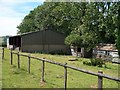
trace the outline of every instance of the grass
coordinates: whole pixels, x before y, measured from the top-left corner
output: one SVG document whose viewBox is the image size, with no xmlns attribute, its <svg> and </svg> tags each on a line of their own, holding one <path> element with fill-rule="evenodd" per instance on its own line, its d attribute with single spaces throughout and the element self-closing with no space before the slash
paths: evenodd
<svg viewBox="0 0 120 90">
<path fill-rule="evenodd" d="M 29 75 L 27 70 L 28 66 L 28 59 L 25 57 L 20 57 L 21 68 L 19 70 L 17 67 L 17 57 L 18 56 L 14 55 L 13 60 L 13 65 L 10 65 L 10 51 L 6 49 L 5 50 L 5 58 L 2 64 L 2 87 L 5 88 L 63 88 L 64 86 L 64 68 L 62 67 L 47 63 L 45 63 L 45 81 L 47 82 L 41 82 L 41 74 L 42 62 L 34 59 L 31 59 L 31 72 Z M 108 76 L 118 77 L 118 66 L 117 64 L 107 63 L 107 68 L 94 66 L 88 66 L 83 64 L 83 61 L 90 60 L 88 59 L 82 58 L 78 58 L 78 60 L 76 61 L 68 61 L 74 59 L 77 57 L 62 55 L 55 55 L 45 54 L 33 53 L 32 56 L 34 56 L 42 58 L 44 57 L 44 58 L 62 63 L 68 62 L 67 63 L 67 64 L 73 66 L 84 69 L 89 70 L 94 72 L 98 72 L 98 70 L 102 70 L 104 73 L 105 74 L 110 75 Z M 67 87 L 70 88 L 97 88 L 98 77 L 87 74 L 69 69 L 68 70 L 68 78 Z M 118 82 L 106 79 L 103 79 L 103 88 L 118 88 Z M 27 54 L 29 53 L 25 53 L 23 54 Z"/>
<path fill-rule="evenodd" d="M 0 86 L 0 90 L 2 87 L 2 55 L 0 52 Z M 0 51 L 1 52 L 2 52 L 1 48 L 0 47 Z"/>
</svg>

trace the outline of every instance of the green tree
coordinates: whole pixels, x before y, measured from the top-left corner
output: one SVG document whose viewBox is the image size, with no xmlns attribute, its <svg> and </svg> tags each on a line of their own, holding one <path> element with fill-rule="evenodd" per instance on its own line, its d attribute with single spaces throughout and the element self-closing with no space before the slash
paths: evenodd
<svg viewBox="0 0 120 90">
<path fill-rule="evenodd" d="M 80 20 L 81 14 L 81 7 L 79 3 L 71 3 L 63 2 L 65 3 L 61 2 L 56 2 L 58 3 L 52 2 L 52 3 L 51 2 L 43 4 L 45 5 L 44 7 L 39 9 L 39 12 L 36 13 L 35 18 L 35 22 L 37 27 L 40 28 L 45 29 L 47 28 L 63 33 L 66 35 L 70 34 L 70 33 L 76 26 L 79 22 L 78 21 Z"/>
<path fill-rule="evenodd" d="M 120 2 L 118 2 L 118 17 L 117 15 L 118 19 L 118 24 L 117 22 L 118 27 L 118 31 L 117 34 L 118 32 L 117 37 L 117 43 L 118 53 L 120 57 Z"/>
<path fill-rule="evenodd" d="M 117 11 L 116 11 L 118 3 L 112 2 L 103 2 L 99 3 L 95 2 L 85 3 L 78 3 L 68 2 L 70 3 L 64 2 L 45 2 L 44 4 L 39 6 L 32 11 L 24 18 L 22 22 L 18 27 L 19 30 L 18 33 L 22 33 L 44 29 L 49 29 L 57 31 L 62 33 L 66 35 L 67 37 L 65 41 L 66 44 L 71 45 L 77 45 L 85 48 L 88 50 L 90 50 L 96 46 L 96 44 L 101 43 L 115 43 L 116 36 L 118 28 L 117 23 Z M 119 35 L 118 33 L 117 42 L 118 40 L 117 44 L 119 44 Z M 118 45 L 117 45 L 118 47 L 120 46 Z"/>
</svg>

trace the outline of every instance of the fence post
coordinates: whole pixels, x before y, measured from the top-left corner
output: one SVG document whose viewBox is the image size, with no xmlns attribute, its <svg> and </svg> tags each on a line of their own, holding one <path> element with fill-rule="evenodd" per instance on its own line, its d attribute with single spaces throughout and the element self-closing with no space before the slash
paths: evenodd
<svg viewBox="0 0 120 90">
<path fill-rule="evenodd" d="M 4 46 L 2 49 L 2 59 L 4 59 Z"/>
<path fill-rule="evenodd" d="M 102 80 L 103 80 L 102 76 L 98 76 L 98 90 L 102 90 Z M 100 70 L 99 69 L 98 74 L 102 74 L 104 73 Z"/>
<path fill-rule="evenodd" d="M 28 71 L 30 74 L 30 53 L 28 56 Z"/>
<path fill-rule="evenodd" d="M 45 65 L 45 61 L 42 61 L 42 75 L 41 82 L 45 82 L 44 77 L 44 71 Z"/>
<path fill-rule="evenodd" d="M 13 63 L 12 59 L 13 61 L 12 49 L 10 51 L 11 57 L 11 61 L 10 59 L 11 62 L 11 66 Z"/>
<path fill-rule="evenodd" d="M 67 86 L 67 66 L 66 68 L 67 63 L 65 63 L 64 66 L 64 90 L 66 90 Z"/>
<path fill-rule="evenodd" d="M 17 53 L 18 59 L 18 68 L 20 68 L 20 59 L 19 52 Z"/>
</svg>

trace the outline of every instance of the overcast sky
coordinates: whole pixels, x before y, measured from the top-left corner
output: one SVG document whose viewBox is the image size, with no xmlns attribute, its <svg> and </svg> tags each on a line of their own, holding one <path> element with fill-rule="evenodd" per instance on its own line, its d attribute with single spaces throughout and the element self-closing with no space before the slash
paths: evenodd
<svg viewBox="0 0 120 90">
<path fill-rule="evenodd" d="M 27 13 L 28 15 L 31 9 L 32 10 L 39 5 L 40 5 L 46 0 L 0 0 L 0 36 L 11 35 L 15 35 L 17 34 L 17 30 L 19 29 L 16 28 L 21 22 L 25 15 L 26 17 Z"/>
</svg>

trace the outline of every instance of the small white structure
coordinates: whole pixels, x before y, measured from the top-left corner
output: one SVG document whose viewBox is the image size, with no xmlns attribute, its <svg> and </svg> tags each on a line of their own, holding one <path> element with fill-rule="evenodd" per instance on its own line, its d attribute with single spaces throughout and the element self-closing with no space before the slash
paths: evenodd
<svg viewBox="0 0 120 90">
<path fill-rule="evenodd" d="M 13 45 L 10 45 L 9 42 L 9 37 L 11 36 L 7 36 L 6 38 L 7 44 L 7 48 L 9 49 L 13 49 Z"/>
<path fill-rule="evenodd" d="M 81 57 L 84 52 L 84 48 L 81 48 L 77 46 L 71 46 L 70 49 L 71 47 L 71 52 L 72 56 L 76 56 Z"/>
<path fill-rule="evenodd" d="M 7 48 L 9 48 L 9 38 L 7 38 Z"/>
</svg>

